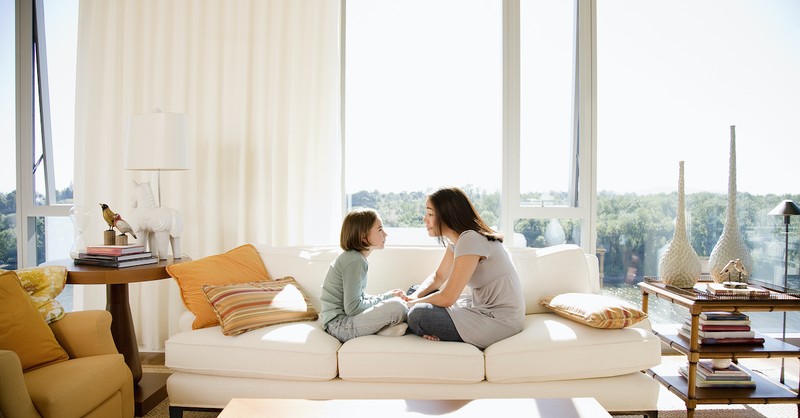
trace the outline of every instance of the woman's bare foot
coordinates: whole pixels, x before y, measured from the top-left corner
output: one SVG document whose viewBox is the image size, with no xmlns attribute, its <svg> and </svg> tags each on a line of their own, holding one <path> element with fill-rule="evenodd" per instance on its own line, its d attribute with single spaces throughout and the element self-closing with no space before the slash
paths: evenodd
<svg viewBox="0 0 800 418">
<path fill-rule="evenodd" d="M 423 338 L 428 340 L 435 341 L 440 341 L 440 338 L 436 336 L 428 335 L 423 335 Z"/>
</svg>

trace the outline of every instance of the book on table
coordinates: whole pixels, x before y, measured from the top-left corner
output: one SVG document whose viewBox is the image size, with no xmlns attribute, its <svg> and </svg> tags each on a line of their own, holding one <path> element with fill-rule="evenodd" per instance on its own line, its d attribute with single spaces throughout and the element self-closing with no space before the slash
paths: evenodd
<svg viewBox="0 0 800 418">
<path fill-rule="evenodd" d="M 698 331 L 698 338 L 713 338 L 717 339 L 722 338 L 751 338 L 755 337 L 755 332 L 749 329 L 748 325 L 746 330 L 715 330 L 717 331 L 706 330 L 701 327 Z M 691 325 L 684 323 L 682 329 L 689 333 L 691 332 Z"/>
<path fill-rule="evenodd" d="M 727 344 L 757 345 L 763 345 L 766 339 L 759 337 L 730 337 L 722 338 L 702 337 L 698 336 L 698 344 L 704 345 Z M 679 335 L 688 340 L 691 340 L 691 330 L 683 327 L 678 329 Z"/>
<path fill-rule="evenodd" d="M 719 324 L 700 321 L 699 324 L 698 329 L 704 331 L 750 331 L 751 328 L 748 322 L 744 324 L 737 324 L 733 323 L 727 324 Z M 684 323 L 685 326 L 691 326 L 691 322 L 687 319 Z M 724 321 L 717 321 L 720 322 L 726 322 Z"/>
<path fill-rule="evenodd" d="M 144 252 L 145 250 L 144 246 L 135 244 L 129 245 L 103 245 L 87 246 L 85 253 L 91 255 L 112 255 L 116 256 L 140 253 Z"/>
<path fill-rule="evenodd" d="M 142 252 L 116 256 L 114 255 L 91 254 L 83 252 L 78 254 L 78 258 L 85 259 L 97 260 L 110 261 L 124 261 L 151 257 L 152 253 L 148 251 L 144 251 Z"/>
<path fill-rule="evenodd" d="M 156 257 L 150 256 L 148 257 L 138 258 L 130 260 L 115 261 L 113 260 L 104 260 L 89 258 L 77 258 L 73 260 L 75 265 L 89 265 L 103 267 L 121 268 L 152 264 L 158 263 L 159 259 Z"/>
<path fill-rule="evenodd" d="M 701 312 L 698 318 L 702 321 L 707 321 L 715 323 L 719 323 L 716 321 L 748 321 L 749 324 L 749 316 L 740 312 L 731 312 L 723 311 L 719 312 L 715 311 Z"/>
<path fill-rule="evenodd" d="M 756 385 L 749 373 L 746 377 L 738 376 L 722 376 L 720 379 L 712 375 L 711 378 L 700 372 L 700 367 L 698 367 L 695 376 L 695 386 L 707 388 L 750 388 Z M 688 379 L 688 365 L 684 365 L 679 368 L 679 372 L 683 377 Z"/>
</svg>

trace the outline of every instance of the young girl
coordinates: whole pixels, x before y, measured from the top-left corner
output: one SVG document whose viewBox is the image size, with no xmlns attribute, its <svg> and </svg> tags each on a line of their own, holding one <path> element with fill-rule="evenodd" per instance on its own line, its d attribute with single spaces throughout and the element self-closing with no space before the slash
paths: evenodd
<svg viewBox="0 0 800 418">
<path fill-rule="evenodd" d="M 344 219 L 340 235 L 340 246 L 344 251 L 330 267 L 323 284 L 321 295 L 321 315 L 324 330 L 342 342 L 364 335 L 376 334 L 400 336 L 404 334 L 407 327 L 405 323 L 408 308 L 404 302 L 408 298 L 402 290 L 397 289 L 375 296 L 366 294 L 368 266 L 367 258 L 373 250 L 384 248 L 387 233 L 383 229 L 382 221 L 376 212 L 370 209 L 359 209 L 351 211 Z"/>
</svg>

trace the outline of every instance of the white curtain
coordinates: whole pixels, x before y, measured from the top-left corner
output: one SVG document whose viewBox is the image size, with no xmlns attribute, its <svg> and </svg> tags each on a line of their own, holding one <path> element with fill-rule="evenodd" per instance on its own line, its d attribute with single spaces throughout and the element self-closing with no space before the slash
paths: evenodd
<svg viewBox="0 0 800 418">
<path fill-rule="evenodd" d="M 132 210 L 133 181 L 150 180 L 155 194 L 157 186 L 154 173 L 125 171 L 123 159 L 124 129 L 127 116 L 154 110 L 187 114 L 190 170 L 161 173 L 162 205 L 177 209 L 183 216 L 182 253 L 194 259 L 223 252 L 250 241 L 275 245 L 335 244 L 341 219 L 341 176 L 339 24 L 340 2 L 331 0 L 80 0 L 76 96 L 75 203 L 97 211 L 85 233 L 89 244 L 101 242 L 104 225 L 98 203 L 105 203 L 124 217 Z M 168 280 L 130 285 L 130 298 L 140 349 L 148 352 L 161 350 L 183 308 L 175 282 Z M 99 286 L 78 286 L 84 309 L 103 309 L 106 291 Z"/>
</svg>

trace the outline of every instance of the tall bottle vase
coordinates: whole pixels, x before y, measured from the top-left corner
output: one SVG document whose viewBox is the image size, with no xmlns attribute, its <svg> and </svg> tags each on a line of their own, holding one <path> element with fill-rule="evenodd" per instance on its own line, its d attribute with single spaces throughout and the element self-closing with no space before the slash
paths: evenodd
<svg viewBox="0 0 800 418">
<path fill-rule="evenodd" d="M 701 274 L 701 263 L 698 255 L 691 245 L 687 235 L 685 215 L 684 168 L 684 161 L 679 161 L 679 170 L 678 199 L 674 237 L 668 245 L 659 262 L 659 275 L 664 283 L 681 288 L 692 288 L 699 279 Z"/>
<path fill-rule="evenodd" d="M 730 127 L 730 143 L 729 174 L 728 195 L 726 213 L 726 217 L 721 236 L 709 256 L 709 271 L 713 280 L 719 284 L 728 280 L 727 274 L 723 276 L 722 272 L 727 264 L 732 260 L 739 259 L 747 272 L 752 271 L 752 257 L 740 233 L 736 216 L 736 198 L 737 192 L 736 179 L 735 125 Z"/>
</svg>

